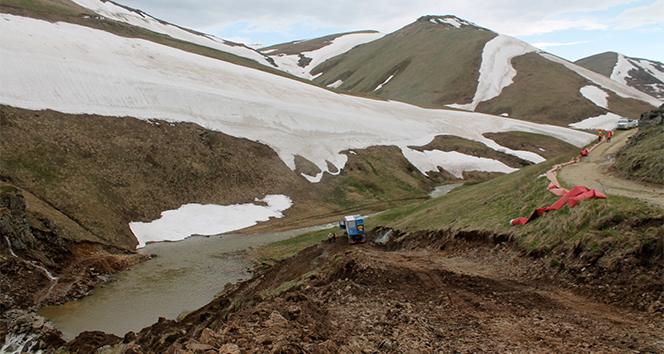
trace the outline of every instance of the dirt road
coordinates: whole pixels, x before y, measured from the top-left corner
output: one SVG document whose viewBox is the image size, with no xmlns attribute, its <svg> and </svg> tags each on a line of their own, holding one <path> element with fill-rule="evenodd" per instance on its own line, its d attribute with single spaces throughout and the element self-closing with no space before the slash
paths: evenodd
<svg viewBox="0 0 664 354">
<path fill-rule="evenodd" d="M 659 186 L 633 181 L 627 180 L 613 176 L 607 171 L 615 159 L 616 153 L 625 145 L 627 137 L 635 133 L 635 129 L 625 131 L 616 131 L 616 132 L 611 142 L 605 142 L 596 148 L 586 157 L 582 158 L 580 163 L 573 164 L 565 166 L 559 171 L 558 176 L 564 182 L 577 186 L 585 186 L 592 189 L 596 189 L 608 195 L 616 195 L 637 198 L 658 206 L 664 207 L 664 189 Z"/>
</svg>

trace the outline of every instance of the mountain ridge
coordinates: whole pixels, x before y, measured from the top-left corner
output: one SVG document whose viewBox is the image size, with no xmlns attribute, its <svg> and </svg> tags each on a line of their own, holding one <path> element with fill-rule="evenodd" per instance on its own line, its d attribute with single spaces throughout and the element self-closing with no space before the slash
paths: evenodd
<svg viewBox="0 0 664 354">
<path fill-rule="evenodd" d="M 646 59 L 629 57 L 619 53 L 613 52 L 606 52 L 577 60 L 575 63 L 608 77 L 617 82 L 623 83 L 629 86 L 637 89 L 660 100 L 664 99 L 664 64 L 660 62 Z"/>
</svg>

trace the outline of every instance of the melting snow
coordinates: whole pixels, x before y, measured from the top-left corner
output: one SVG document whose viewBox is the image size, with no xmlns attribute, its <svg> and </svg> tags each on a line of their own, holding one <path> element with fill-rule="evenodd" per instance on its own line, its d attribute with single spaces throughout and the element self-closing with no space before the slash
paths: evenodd
<svg viewBox="0 0 664 354">
<path fill-rule="evenodd" d="M 568 125 L 571 127 L 577 129 L 585 129 L 589 130 L 596 129 L 608 130 L 612 130 L 616 129 L 617 125 L 617 121 L 623 117 L 613 113 L 607 113 L 607 114 L 595 117 L 588 118 L 580 122 L 575 123 Z"/>
<path fill-rule="evenodd" d="M 463 20 L 460 19 L 454 16 L 449 16 L 447 17 L 440 17 L 432 18 L 431 17 L 430 22 L 434 24 L 447 24 L 451 25 L 456 28 L 460 28 L 462 25 L 473 26 L 474 26 L 474 24 L 470 22 Z"/>
<path fill-rule="evenodd" d="M 354 47 L 358 45 L 366 43 L 382 38 L 385 34 L 381 33 L 351 33 L 337 37 L 329 44 L 319 49 L 300 53 L 313 60 L 304 68 L 298 65 L 300 59 L 298 55 L 287 55 L 272 57 L 278 65 L 280 69 L 299 77 L 311 80 L 315 78 L 309 72 L 318 65 L 327 60 L 338 55 L 345 53 Z"/>
<path fill-rule="evenodd" d="M 336 88 L 340 87 L 343 83 L 343 81 L 342 80 L 338 80 L 333 83 L 329 85 L 327 85 L 327 87 L 332 88 Z"/>
<path fill-rule="evenodd" d="M 587 85 L 580 89 L 580 93 L 586 98 L 592 102 L 596 105 L 603 108 L 608 109 L 608 93 L 601 89 L 596 86 L 591 85 Z"/>
<path fill-rule="evenodd" d="M 403 155 L 415 166 L 421 171 L 437 171 L 439 166 L 445 166 L 445 170 L 449 172 L 458 178 L 463 178 L 463 171 L 483 171 L 508 173 L 518 170 L 507 166 L 501 162 L 495 160 L 466 155 L 455 151 L 449 152 L 438 151 L 438 150 L 420 152 L 412 149 L 402 148 Z"/>
<path fill-rule="evenodd" d="M 269 145 L 291 169 L 295 170 L 294 157 L 299 155 L 316 164 L 321 171 L 330 173 L 327 160 L 337 171 L 344 167 L 348 157 L 340 151 L 379 145 L 395 145 L 408 152 L 407 146 L 424 146 L 438 135 L 454 135 L 481 142 L 492 148 L 536 161 L 544 159 L 531 153 L 506 149 L 483 137 L 486 132 L 524 131 L 552 136 L 581 147 L 594 139 L 593 135 L 564 128 L 476 113 L 422 108 L 398 102 L 382 101 L 344 95 L 268 73 L 193 54 L 139 39 L 121 37 L 102 31 L 66 23 L 53 23 L 1 13 L 0 27 L 3 38 L 0 54 L 3 60 L 0 69 L 0 103 L 33 110 L 52 109 L 71 114 L 97 114 L 111 116 L 129 116 L 147 120 L 158 118 L 173 122 L 182 121 L 190 122 L 237 137 L 243 137 Z M 408 153 L 409 157 L 416 158 L 423 172 L 438 167 L 459 171 L 461 165 L 455 160 L 441 155 Z M 494 160 L 471 158 L 473 170 L 509 171 Z"/>
<path fill-rule="evenodd" d="M 624 55 L 618 53 L 617 61 L 610 76 L 612 80 L 625 84 L 627 84 L 626 78 L 627 78 L 630 70 L 634 69 L 634 67 Z"/>
<path fill-rule="evenodd" d="M 150 30 L 157 33 L 165 34 L 171 37 L 215 49 L 254 60 L 265 65 L 272 66 L 265 57 L 256 51 L 243 46 L 234 46 L 226 44 L 224 40 L 210 35 L 196 34 L 175 25 L 169 24 L 154 18 L 140 11 L 137 12 L 131 11 L 110 1 L 92 0 L 71 0 L 81 6 L 91 10 L 109 19 L 125 23 Z"/>
<path fill-rule="evenodd" d="M 649 103 L 650 104 L 657 107 L 661 105 L 664 101 L 661 101 L 651 96 L 631 87 L 627 86 L 623 83 L 620 83 L 600 74 L 585 68 L 548 53 L 543 52 L 539 54 L 550 60 L 561 64 L 574 71 L 583 77 L 600 86 L 604 89 L 612 91 L 618 95 L 625 98 L 631 98 Z"/>
<path fill-rule="evenodd" d="M 480 69 L 480 75 L 476 92 L 472 102 L 468 104 L 452 104 L 447 106 L 473 112 L 479 103 L 486 101 L 498 96 L 504 88 L 512 84 L 513 80 L 517 73 L 511 64 L 511 59 L 515 57 L 523 55 L 527 53 L 539 51 L 538 49 L 522 41 L 515 38 L 503 35 L 499 35 L 485 44 L 482 56 L 482 63 Z"/>
<path fill-rule="evenodd" d="M 179 209 L 162 212 L 161 218 L 148 223 L 134 222 L 128 224 L 139 242 L 138 248 L 143 247 L 149 242 L 170 241 L 182 240 L 192 235 L 214 235 L 241 229 L 254 225 L 259 221 L 266 221 L 273 217 L 280 218 L 284 216 L 281 212 L 291 207 L 292 203 L 291 199 L 283 195 L 268 195 L 263 199 L 256 202 L 267 202 L 267 206 L 252 204 L 240 204 L 223 206 L 219 205 L 209 205 L 191 204 L 183 205 Z"/>
<path fill-rule="evenodd" d="M 391 76 L 384 81 L 384 82 L 379 85 L 373 90 L 374 92 L 381 89 L 384 85 L 388 83 L 394 76 L 395 75 L 391 75 Z"/>
</svg>

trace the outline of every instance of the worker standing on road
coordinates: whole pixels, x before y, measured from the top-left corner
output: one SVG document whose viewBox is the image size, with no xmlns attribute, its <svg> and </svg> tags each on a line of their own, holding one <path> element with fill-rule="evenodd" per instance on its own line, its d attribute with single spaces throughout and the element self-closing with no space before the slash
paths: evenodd
<svg viewBox="0 0 664 354">
<path fill-rule="evenodd" d="M 327 237 L 328 239 L 328 243 L 331 244 L 332 242 L 332 234 L 330 233 L 329 232 Z"/>
<path fill-rule="evenodd" d="M 337 239 L 337 237 L 338 237 L 336 233 L 334 233 L 332 237 L 332 243 L 336 243 Z"/>
<path fill-rule="evenodd" d="M 603 131 L 600 129 L 598 129 L 598 142 L 601 142 L 602 140 Z"/>
<path fill-rule="evenodd" d="M 612 132 L 610 129 L 607 133 L 607 142 L 610 142 L 612 137 Z"/>
</svg>

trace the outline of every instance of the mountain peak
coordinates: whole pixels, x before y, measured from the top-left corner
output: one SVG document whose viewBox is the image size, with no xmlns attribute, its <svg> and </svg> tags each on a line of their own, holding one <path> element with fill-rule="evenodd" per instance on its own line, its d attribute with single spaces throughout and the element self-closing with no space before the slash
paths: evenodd
<svg viewBox="0 0 664 354">
<path fill-rule="evenodd" d="M 478 27 L 474 23 L 464 20 L 453 15 L 435 16 L 437 15 L 427 15 L 419 18 L 416 22 L 428 22 L 437 25 L 451 26 L 457 28 L 464 26 L 471 26 Z"/>
</svg>

